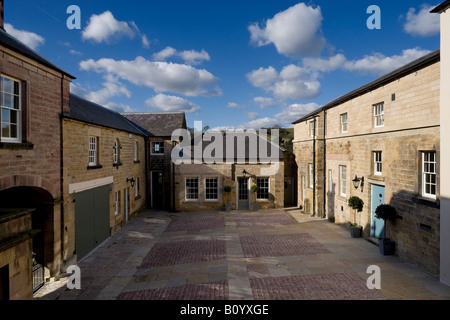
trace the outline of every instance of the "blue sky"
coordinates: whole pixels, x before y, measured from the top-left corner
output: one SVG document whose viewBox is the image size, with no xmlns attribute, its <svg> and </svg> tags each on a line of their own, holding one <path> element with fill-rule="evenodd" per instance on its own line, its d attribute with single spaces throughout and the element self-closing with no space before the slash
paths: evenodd
<svg viewBox="0 0 450 320">
<path fill-rule="evenodd" d="M 213 128 L 256 128 L 272 126 L 276 124 L 287 127 L 297 119 L 332 100 L 411 61 L 439 48 L 439 15 L 430 14 L 428 10 L 442 2 L 410 1 L 317 0 L 304 2 L 294 1 L 177 0 L 141 1 L 5 0 L 5 29 L 36 50 L 40 54 L 77 78 L 72 84 L 72 92 L 117 111 L 134 112 L 185 111 L 189 127 L 197 120 Z M 66 10 L 71 4 L 80 7 L 81 29 L 68 29 L 66 22 L 70 15 Z M 366 12 L 370 5 L 377 5 L 381 11 L 381 29 L 368 29 L 367 21 L 371 15 Z"/>
</svg>

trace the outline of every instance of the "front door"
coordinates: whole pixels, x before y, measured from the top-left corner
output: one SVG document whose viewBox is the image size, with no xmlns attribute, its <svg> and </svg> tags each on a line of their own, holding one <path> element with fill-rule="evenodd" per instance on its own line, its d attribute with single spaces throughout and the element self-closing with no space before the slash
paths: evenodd
<svg viewBox="0 0 450 320">
<path fill-rule="evenodd" d="M 152 208 L 159 209 L 163 209 L 164 207 L 164 186 L 163 173 L 161 172 L 152 172 L 151 189 L 152 187 L 152 200 L 151 202 Z"/>
<path fill-rule="evenodd" d="M 371 218 L 371 236 L 379 239 L 385 237 L 385 232 L 384 230 L 385 224 L 384 220 L 378 219 L 375 215 L 375 211 L 380 205 L 385 204 L 385 186 L 372 185 L 372 189 Z"/>
<path fill-rule="evenodd" d="M 249 183 L 248 185 L 249 179 L 247 178 L 238 178 L 238 205 L 238 209 L 241 210 L 248 210 L 250 209 L 249 200 Z"/>
<path fill-rule="evenodd" d="M 286 177 L 285 180 L 285 190 L 284 195 L 285 193 L 285 198 L 284 200 L 285 206 L 294 204 L 294 182 L 292 177 Z"/>
</svg>

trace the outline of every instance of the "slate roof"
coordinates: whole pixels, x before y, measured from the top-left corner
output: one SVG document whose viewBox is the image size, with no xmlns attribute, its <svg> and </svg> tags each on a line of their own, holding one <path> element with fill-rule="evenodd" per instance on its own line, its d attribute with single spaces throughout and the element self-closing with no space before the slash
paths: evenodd
<svg viewBox="0 0 450 320">
<path fill-rule="evenodd" d="M 133 123 L 119 113 L 99 105 L 73 94 L 70 94 L 70 113 L 64 113 L 64 117 L 88 123 L 125 131 L 127 132 L 145 136 L 150 135 L 146 130 Z"/>
<path fill-rule="evenodd" d="M 268 161 L 272 162 L 276 159 L 282 161 L 284 158 L 284 153 L 285 149 L 250 131 L 244 132 L 235 132 L 231 133 L 227 132 L 212 132 L 212 136 L 211 141 L 206 141 L 206 136 L 202 142 L 203 154 L 205 156 L 212 155 L 212 158 L 219 156 L 211 152 L 211 150 L 216 144 L 216 137 L 222 140 L 222 150 L 223 160 L 226 161 L 227 153 L 227 140 L 231 135 L 234 139 L 232 153 L 229 155 L 234 155 L 235 159 L 238 157 L 238 147 L 242 149 L 242 142 L 245 138 L 244 152 L 246 161 L 253 160 L 269 162 Z M 195 149 L 199 146 L 198 142 L 201 137 L 197 137 L 191 140 L 191 158 L 194 159 L 195 153 Z M 266 150 L 263 157 L 259 157 L 259 151 L 262 144 L 266 144 Z M 205 161 L 212 159 L 207 157 L 203 157 Z M 272 156 L 272 150 L 277 153 Z"/>
<path fill-rule="evenodd" d="M 5 47 L 10 49 L 31 59 L 43 65 L 61 73 L 69 77 L 69 78 L 76 79 L 76 78 L 58 67 L 51 62 L 44 58 L 33 50 L 9 34 L 4 30 L 0 27 L 0 44 Z"/>
<path fill-rule="evenodd" d="M 143 128 L 147 131 L 151 133 L 151 136 L 160 137 L 171 137 L 173 132 L 177 129 L 186 129 L 186 120 L 184 112 L 144 112 L 142 113 L 122 113 L 122 115 L 139 126 Z"/>
<path fill-rule="evenodd" d="M 339 105 L 343 103 L 373 90 L 379 87 L 387 84 L 406 75 L 428 66 L 439 61 L 440 61 L 440 49 L 434 51 L 391 72 L 363 86 L 344 95 L 321 107 L 293 123 L 293 124 L 297 124 L 309 120 L 313 116 L 323 111 Z"/>
<path fill-rule="evenodd" d="M 432 10 L 431 13 L 441 13 L 446 10 L 450 7 L 450 0 L 448 0 L 444 2 L 439 5 Z"/>
</svg>

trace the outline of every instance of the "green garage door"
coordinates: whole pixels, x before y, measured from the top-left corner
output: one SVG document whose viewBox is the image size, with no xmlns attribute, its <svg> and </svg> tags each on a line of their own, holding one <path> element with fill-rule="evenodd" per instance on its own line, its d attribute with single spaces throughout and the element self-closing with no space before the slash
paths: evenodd
<svg viewBox="0 0 450 320">
<path fill-rule="evenodd" d="M 105 186 L 78 193 L 75 195 L 76 235 L 76 249 L 78 260 L 86 256 L 86 255 L 110 236 L 110 231 L 109 198 L 110 186 Z"/>
</svg>

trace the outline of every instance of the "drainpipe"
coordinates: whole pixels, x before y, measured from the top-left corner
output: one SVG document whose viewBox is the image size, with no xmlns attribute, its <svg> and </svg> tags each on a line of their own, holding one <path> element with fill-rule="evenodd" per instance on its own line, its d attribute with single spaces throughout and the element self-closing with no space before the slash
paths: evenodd
<svg viewBox="0 0 450 320">
<path fill-rule="evenodd" d="M 314 118 L 313 122 L 314 124 L 313 144 L 313 211 L 312 215 L 313 217 L 316 216 L 316 137 L 317 131 L 316 133 L 317 125 L 317 118 Z"/>
<path fill-rule="evenodd" d="M 64 153 L 63 132 L 64 110 L 64 74 L 61 77 L 61 104 L 60 127 L 60 202 L 61 200 L 60 209 L 61 222 L 60 224 L 61 228 L 60 232 L 61 242 L 60 244 L 61 250 L 60 249 L 61 264 L 64 260 L 64 235 L 65 231 L 64 212 L 64 187 L 63 189 L 64 181 Z M 60 272 L 65 272 L 65 270 L 61 270 L 62 265 L 60 265 Z"/>
<path fill-rule="evenodd" d="M 323 218 L 326 218 L 327 212 L 327 197 L 326 199 L 327 191 L 326 193 L 327 185 L 327 172 L 326 151 L 327 144 L 326 140 L 326 136 L 327 116 L 327 110 L 324 110 L 324 124 L 323 143 L 324 149 L 323 153 L 324 155 L 323 162 L 324 160 L 323 167 L 324 171 L 323 174 L 324 178 L 323 203 Z"/>
</svg>

